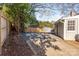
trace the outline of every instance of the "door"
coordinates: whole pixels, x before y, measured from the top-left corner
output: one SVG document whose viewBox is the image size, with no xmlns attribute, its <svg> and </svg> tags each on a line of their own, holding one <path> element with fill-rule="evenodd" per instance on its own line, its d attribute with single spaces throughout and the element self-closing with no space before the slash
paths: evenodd
<svg viewBox="0 0 79 59">
<path fill-rule="evenodd" d="M 77 28 L 78 23 L 77 22 L 77 18 L 72 18 L 74 19 L 68 19 L 67 22 L 66 34 L 66 38 L 69 40 L 75 40 L 75 36 L 78 32 L 78 26 Z"/>
</svg>

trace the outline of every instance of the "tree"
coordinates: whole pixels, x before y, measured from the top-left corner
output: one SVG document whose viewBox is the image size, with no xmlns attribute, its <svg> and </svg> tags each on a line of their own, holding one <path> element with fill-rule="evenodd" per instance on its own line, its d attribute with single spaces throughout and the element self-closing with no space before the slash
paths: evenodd
<svg viewBox="0 0 79 59">
<path fill-rule="evenodd" d="M 43 28 L 44 27 L 48 27 L 53 28 L 53 24 L 47 21 L 42 22 L 41 20 L 39 23 L 39 27 Z"/>
<path fill-rule="evenodd" d="M 12 27 L 14 25 L 18 33 L 21 31 L 25 31 L 23 30 L 25 26 L 26 27 L 27 27 L 31 25 L 31 21 L 37 21 L 36 20 L 34 16 L 33 14 L 34 12 L 32 8 L 31 4 L 4 4 L 3 7 L 3 11 L 5 15 L 6 16 L 7 16 L 9 22 Z M 35 20 L 34 20 L 34 19 L 35 19 Z"/>
</svg>

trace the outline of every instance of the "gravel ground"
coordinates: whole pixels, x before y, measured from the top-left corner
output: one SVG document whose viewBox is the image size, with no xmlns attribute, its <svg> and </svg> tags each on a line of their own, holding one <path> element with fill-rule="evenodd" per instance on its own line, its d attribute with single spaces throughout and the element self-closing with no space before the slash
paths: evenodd
<svg viewBox="0 0 79 59">
<path fill-rule="evenodd" d="M 57 40 L 56 42 L 53 42 L 51 41 L 51 43 L 52 45 L 50 47 L 46 47 L 46 50 L 44 54 L 48 56 L 79 56 L 79 42 L 76 42 L 76 41 L 66 41 L 66 40 L 62 40 L 61 38 L 57 37 L 58 36 L 52 35 L 50 34 L 51 37 Z M 7 39 L 6 41 L 4 42 L 4 45 L 2 46 L 2 56 L 34 56 L 34 54 L 28 45 L 22 38 L 18 36 L 18 38 L 17 38 L 17 35 L 12 35 L 12 36 L 10 36 L 10 38 Z M 55 46 L 53 46 L 54 44 Z M 49 34 L 48 34 L 49 35 Z M 56 46 L 56 47 L 55 46 Z"/>
<path fill-rule="evenodd" d="M 54 45 L 55 45 L 60 49 L 55 49 L 51 47 L 47 48 L 45 49 L 47 49 L 46 54 L 48 56 L 79 56 L 79 42 L 75 41 L 63 40 L 62 39 L 57 37 L 58 36 L 53 35 L 52 37 L 56 38 L 54 39 L 59 39 L 55 42 L 51 42 L 53 46 Z"/>
<path fill-rule="evenodd" d="M 27 43 L 22 39 L 19 37 L 17 38 L 16 36 L 18 35 L 13 35 L 15 36 L 9 36 L 11 37 L 5 40 L 7 41 L 5 41 L 3 46 L 2 47 L 2 56 L 30 56 L 34 55 L 32 51 L 29 47 Z"/>
</svg>

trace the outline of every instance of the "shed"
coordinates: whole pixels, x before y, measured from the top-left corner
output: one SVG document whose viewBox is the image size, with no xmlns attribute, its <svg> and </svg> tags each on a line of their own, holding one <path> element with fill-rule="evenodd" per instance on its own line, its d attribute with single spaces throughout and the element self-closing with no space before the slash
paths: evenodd
<svg viewBox="0 0 79 59">
<path fill-rule="evenodd" d="M 79 14 L 78 16 L 75 12 L 71 11 L 73 12 L 70 12 L 70 15 L 66 17 L 63 17 L 56 22 L 55 25 L 55 34 L 59 36 L 65 40 L 77 40 L 76 37 L 77 35 L 78 37 L 79 31 Z M 79 38 L 78 39 L 79 41 Z"/>
</svg>

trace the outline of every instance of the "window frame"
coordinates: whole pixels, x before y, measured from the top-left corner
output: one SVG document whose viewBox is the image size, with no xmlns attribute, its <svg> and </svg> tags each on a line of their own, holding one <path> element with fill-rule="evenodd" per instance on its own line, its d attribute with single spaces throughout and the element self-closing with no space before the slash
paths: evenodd
<svg viewBox="0 0 79 59">
<path fill-rule="evenodd" d="M 75 27 L 76 23 L 75 25 L 75 20 L 68 20 L 67 23 L 67 30 L 70 31 L 75 31 Z"/>
</svg>

